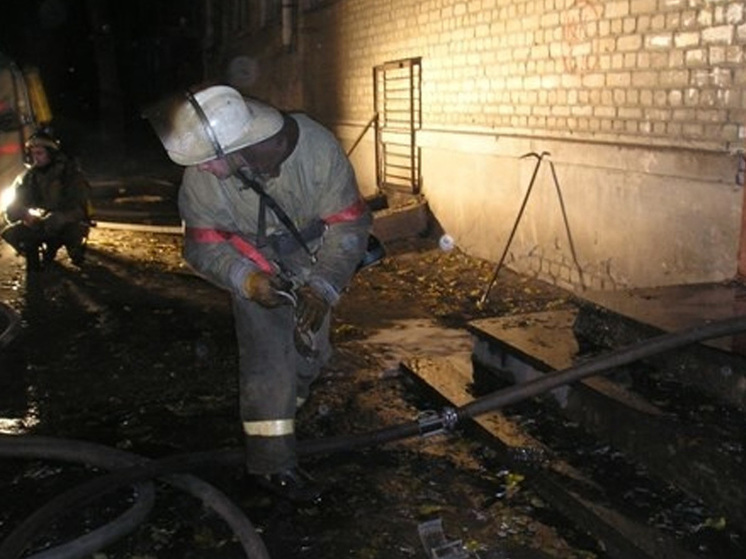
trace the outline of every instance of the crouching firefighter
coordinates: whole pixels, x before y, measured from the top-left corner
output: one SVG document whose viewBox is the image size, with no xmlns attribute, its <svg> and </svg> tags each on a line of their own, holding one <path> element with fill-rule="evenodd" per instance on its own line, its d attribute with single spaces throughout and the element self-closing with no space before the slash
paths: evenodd
<svg viewBox="0 0 746 559">
<path fill-rule="evenodd" d="M 351 164 L 332 133 L 304 114 L 287 114 L 224 86 L 214 86 L 168 99 L 145 112 L 172 161 L 186 167 L 179 193 L 179 210 L 185 226 L 183 257 L 196 272 L 231 293 L 239 353 L 240 385 L 240 412 L 245 436 L 247 473 L 264 487 L 292 501 L 309 501 L 321 496 L 320 485 L 297 465 L 295 429 L 296 411 L 308 397 L 310 386 L 331 354 L 329 336 L 330 312 L 366 254 L 372 217 L 360 193 Z"/>
<path fill-rule="evenodd" d="M 59 142 L 47 132 L 36 132 L 25 144 L 26 156 L 32 165 L 15 191 L 15 198 L 5 212 L 10 225 L 2 232 L 2 238 L 27 259 L 27 270 L 32 271 L 54 260 L 59 249 L 64 246 L 72 262 L 77 266 L 83 266 L 86 240 L 90 229 L 90 185 L 76 163 L 61 150 Z"/>
</svg>

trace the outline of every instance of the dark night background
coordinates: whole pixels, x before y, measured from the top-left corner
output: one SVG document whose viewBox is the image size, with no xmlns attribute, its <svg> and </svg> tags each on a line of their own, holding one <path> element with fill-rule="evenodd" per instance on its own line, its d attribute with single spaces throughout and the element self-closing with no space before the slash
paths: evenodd
<svg viewBox="0 0 746 559">
<path fill-rule="evenodd" d="M 82 158 L 99 159 L 100 155 L 92 156 L 95 151 L 130 153 L 153 140 L 149 127 L 140 115 L 144 106 L 169 92 L 203 80 L 203 51 L 201 38 L 204 20 L 199 3 L 191 1 L 159 1 L 138 0 L 125 2 L 106 0 L 16 0 L 3 3 L 0 36 L 0 51 L 14 60 L 22 68 L 35 67 L 39 70 L 53 115 L 52 127 L 69 149 L 77 151 Z"/>
</svg>

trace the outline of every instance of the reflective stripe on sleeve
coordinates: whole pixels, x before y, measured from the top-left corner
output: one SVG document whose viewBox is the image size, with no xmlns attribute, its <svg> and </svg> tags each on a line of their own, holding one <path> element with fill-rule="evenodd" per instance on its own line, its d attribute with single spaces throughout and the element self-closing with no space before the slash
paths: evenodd
<svg viewBox="0 0 746 559">
<path fill-rule="evenodd" d="M 0 145 L 0 154 L 21 154 L 21 148 L 20 144 L 16 143 L 6 143 Z"/>
<path fill-rule="evenodd" d="M 364 199 L 359 198 L 356 202 L 338 212 L 322 218 L 325 223 L 329 225 L 346 222 L 354 221 L 363 215 L 364 215 L 367 205 Z"/>
<path fill-rule="evenodd" d="M 292 435 L 294 432 L 294 419 L 284 419 L 282 420 L 248 421 L 243 422 L 244 433 L 249 436 L 262 436 L 267 437 Z"/>
<path fill-rule="evenodd" d="M 215 229 L 187 227 L 185 233 L 188 238 L 198 243 L 210 243 L 229 242 L 242 254 L 251 260 L 263 271 L 271 274 L 275 271 L 271 263 L 249 242 L 234 233 Z"/>
</svg>

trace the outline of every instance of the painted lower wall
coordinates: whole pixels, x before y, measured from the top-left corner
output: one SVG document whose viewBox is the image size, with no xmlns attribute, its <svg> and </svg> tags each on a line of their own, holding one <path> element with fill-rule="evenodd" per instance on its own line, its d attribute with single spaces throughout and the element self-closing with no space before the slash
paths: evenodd
<svg viewBox="0 0 746 559">
<path fill-rule="evenodd" d="M 497 263 L 507 249 L 504 265 L 518 273 L 533 276 L 568 289 L 615 289 L 722 281 L 736 277 L 743 189 L 735 185 L 736 156 L 714 152 L 509 137 L 475 131 L 450 132 L 424 129 L 417 137 L 422 151 L 422 189 L 434 217 L 455 240 L 462 251 Z M 350 156 L 365 194 L 375 192 L 375 165 L 373 133 L 368 131 Z M 352 146 L 363 128 L 345 125 L 334 128 L 345 146 Z M 538 164 L 536 176 L 528 198 L 527 193 Z M 519 212 L 525 200 L 525 208 L 519 221 Z M 541 160 L 536 156 L 546 152 Z"/>
</svg>

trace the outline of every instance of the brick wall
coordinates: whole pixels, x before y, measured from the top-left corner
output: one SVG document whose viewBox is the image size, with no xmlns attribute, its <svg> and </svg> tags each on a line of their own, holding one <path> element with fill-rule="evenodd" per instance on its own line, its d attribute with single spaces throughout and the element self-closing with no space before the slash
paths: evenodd
<svg viewBox="0 0 746 559">
<path fill-rule="evenodd" d="M 423 68 L 423 121 L 427 127 L 475 127 L 515 134 L 726 150 L 740 146 L 746 108 L 744 52 L 746 48 L 746 8 L 743 2 L 688 0 L 565 0 L 553 1 L 343 0 L 303 18 L 301 37 L 304 52 L 319 51 L 331 64 L 325 66 L 315 90 L 334 85 L 334 103 L 325 107 L 327 117 L 334 120 L 364 120 L 372 111 L 371 67 L 389 60 L 421 56 Z M 304 36 L 303 27 L 315 30 Z"/>
<path fill-rule="evenodd" d="M 520 155 L 550 150 L 558 171 L 568 215 L 559 220 L 552 175 L 540 173 L 532 200 L 506 261 L 511 268 L 566 286 L 613 288 L 718 280 L 732 277 L 736 264 L 741 223 L 741 190 L 734 182 L 737 150 L 742 148 L 746 115 L 746 4 L 716 0 L 541 0 L 340 0 L 300 14 L 295 52 L 282 54 L 270 40 L 246 48 L 260 57 L 263 75 L 252 93 L 306 110 L 334 129 L 349 146 L 373 113 L 372 68 L 387 61 L 416 57 L 422 58 L 422 129 L 416 138 L 423 155 L 423 190 L 437 219 L 455 236 L 462 250 L 490 259 L 499 258 L 533 168 Z M 352 157 L 362 184 L 368 189 L 375 180 L 372 136 L 369 132 Z M 291 97 L 282 83 L 293 83 Z"/>
</svg>

